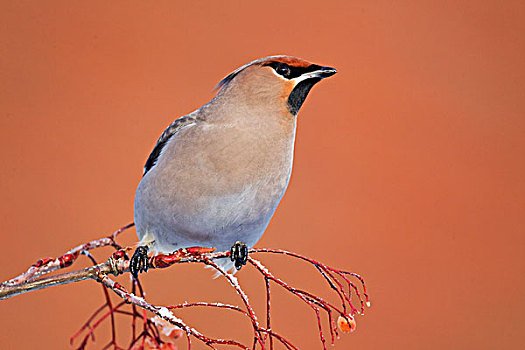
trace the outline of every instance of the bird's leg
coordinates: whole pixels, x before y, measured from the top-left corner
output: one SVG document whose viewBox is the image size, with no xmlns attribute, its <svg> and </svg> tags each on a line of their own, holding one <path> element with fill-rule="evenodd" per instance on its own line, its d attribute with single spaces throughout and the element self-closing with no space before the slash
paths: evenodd
<svg viewBox="0 0 525 350">
<path fill-rule="evenodd" d="M 234 245 L 231 247 L 230 254 L 230 259 L 234 262 L 236 270 L 240 270 L 243 265 L 246 265 L 248 256 L 248 248 L 246 244 L 240 241 L 236 241 Z"/>
<path fill-rule="evenodd" d="M 139 246 L 135 251 L 130 261 L 130 265 L 129 266 L 131 274 L 137 279 L 140 272 L 148 272 L 148 251 L 149 249 L 147 245 Z"/>
</svg>

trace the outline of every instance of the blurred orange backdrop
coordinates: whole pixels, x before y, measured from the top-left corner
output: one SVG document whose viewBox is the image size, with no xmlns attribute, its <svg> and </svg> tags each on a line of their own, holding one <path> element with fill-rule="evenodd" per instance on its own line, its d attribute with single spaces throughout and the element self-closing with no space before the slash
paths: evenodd
<svg viewBox="0 0 525 350">
<path fill-rule="evenodd" d="M 102 236 L 132 220 L 132 203 L 143 165 L 158 136 L 171 121 L 210 100 L 214 85 L 233 69 L 253 59 L 274 54 L 290 54 L 339 69 L 339 74 L 315 87 L 300 113 L 292 182 L 259 246 L 286 249 L 312 256 L 328 264 L 363 274 L 367 281 L 373 304 L 364 317 L 357 317 L 357 331 L 336 342 L 336 349 L 518 349 L 525 343 L 525 136 L 525 3 L 521 1 L 439 1 L 244 2 L 2 1 L 0 55 L 0 170 L 1 281 L 15 276 L 40 257 L 56 256 L 81 243 Z M 90 281 L 33 292 L 0 302 L 0 347 L 4 349 L 66 349 L 70 337 L 103 300 L 99 285 Z M 162 304 L 202 300 L 240 303 L 225 281 L 210 279 L 211 272 L 196 266 L 182 266 L 148 273 L 143 279 L 151 302 Z M 304 349 L 321 349 L 313 313 L 293 298 L 274 291 L 274 327 Z M 249 339 L 250 326 L 239 319 L 201 309 L 198 314 L 187 314 L 187 321 L 212 335 Z M 311 269 L 276 258 L 258 256 L 281 277 L 314 290 L 324 284 Z M 259 308 L 263 283 L 248 268 L 237 275 Z M 95 345 L 101 349 L 108 330 L 103 328 Z M 134 232 L 129 232 L 125 242 L 135 242 Z"/>
</svg>

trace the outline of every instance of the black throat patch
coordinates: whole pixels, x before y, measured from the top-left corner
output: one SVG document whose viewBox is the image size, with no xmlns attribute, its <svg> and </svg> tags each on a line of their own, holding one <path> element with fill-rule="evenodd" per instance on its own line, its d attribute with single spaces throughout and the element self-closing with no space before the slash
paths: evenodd
<svg viewBox="0 0 525 350">
<path fill-rule="evenodd" d="M 292 91 L 289 96 L 287 102 L 289 111 L 293 115 L 297 115 L 309 92 L 314 85 L 322 79 L 320 78 L 310 78 L 302 81 L 297 84 Z"/>
</svg>

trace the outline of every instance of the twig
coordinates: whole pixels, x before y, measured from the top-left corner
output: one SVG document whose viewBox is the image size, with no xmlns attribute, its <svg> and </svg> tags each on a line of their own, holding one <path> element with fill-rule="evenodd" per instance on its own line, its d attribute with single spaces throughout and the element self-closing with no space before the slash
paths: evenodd
<svg viewBox="0 0 525 350">
<path fill-rule="evenodd" d="M 4 284 L 0 285 L 0 300 L 4 299 L 35 290 L 51 287 L 57 285 L 66 284 L 91 279 L 97 280 L 102 275 L 118 275 L 129 271 L 129 260 L 115 259 L 112 255 L 107 262 L 83 269 L 57 275 L 44 277 L 39 279 L 17 284 Z M 149 265 L 151 269 L 167 267 L 176 262 L 180 263 L 195 262 L 195 257 L 190 255 L 184 256 L 186 253 L 177 251 L 175 254 L 164 255 L 171 263 L 165 266 L 158 262 L 159 265 Z M 208 253 L 206 258 L 211 259 L 229 256 L 229 252 L 219 252 L 217 253 Z"/>
<path fill-rule="evenodd" d="M 116 242 L 115 240 L 118 235 L 128 229 L 134 226 L 134 222 L 120 228 L 107 237 L 97 239 L 76 247 L 70 250 L 58 258 L 45 258 L 39 260 L 34 264 L 24 273 L 10 280 L 4 282 L 0 284 L 0 287 L 5 286 L 12 286 L 24 283 L 42 275 L 50 272 L 70 266 L 74 263 L 82 251 L 86 251 L 105 246 L 113 246 L 120 250 L 121 248 Z"/>
<path fill-rule="evenodd" d="M 117 313 L 131 317 L 131 340 L 127 349 L 144 349 L 146 345 L 157 348 L 172 348 L 171 340 L 167 341 L 160 336 L 168 330 L 173 340 L 185 333 L 189 350 L 191 347 L 191 336 L 214 350 L 216 345 L 228 345 L 243 349 L 250 348 L 234 339 L 210 338 L 175 316 L 172 311 L 177 309 L 197 307 L 210 307 L 239 312 L 251 322 L 253 329 L 253 350 L 259 344 L 262 350 L 274 348 L 274 339 L 288 349 L 298 349 L 292 343 L 271 329 L 271 314 L 270 291 L 273 282 L 288 292 L 295 295 L 315 312 L 319 335 L 323 349 L 327 349 L 320 312 L 326 312 L 332 345 L 339 336 L 337 328 L 347 331 L 355 328 L 354 314 L 364 314 L 364 305 L 369 306 L 369 300 L 364 280 L 357 274 L 333 268 L 307 257 L 288 251 L 262 248 L 250 250 L 248 260 L 264 278 L 266 293 L 266 327 L 260 325 L 258 318 L 237 278 L 223 270 L 215 261 L 219 258 L 229 258 L 230 252 L 214 252 L 213 248 L 194 247 L 182 249 L 170 254 L 159 254 L 148 259 L 149 269 L 166 268 L 178 263 L 203 263 L 214 268 L 225 278 L 240 297 L 242 302 L 242 307 L 218 302 L 187 302 L 170 306 L 157 306 L 146 301 L 144 291 L 139 281 L 132 279 L 131 292 L 109 277 L 129 272 L 129 260 L 128 253 L 132 248 L 123 248 L 115 241 L 118 235 L 134 225 L 130 223 L 107 237 L 95 240 L 76 247 L 57 258 L 41 259 L 21 275 L 0 284 L 0 300 L 39 289 L 91 279 L 102 284 L 106 302 L 94 312 L 75 335 L 71 339 L 71 343 L 84 333 L 78 349 L 84 349 L 98 327 L 109 317 L 111 328 L 111 341 L 103 348 L 124 349 L 117 345 L 115 318 L 113 314 Z M 278 254 L 302 260 L 314 266 L 325 280 L 332 291 L 337 294 L 342 307 L 337 307 L 319 296 L 292 286 L 274 275 L 260 261 L 253 259 L 252 254 L 265 253 Z M 51 272 L 68 267 L 74 263 L 80 254 L 86 255 L 94 265 L 87 268 L 55 275 L 45 276 Z M 107 262 L 98 264 L 88 251 L 109 245 L 116 249 Z M 107 287 L 122 300 L 114 304 L 109 296 Z M 137 319 L 142 320 L 143 330 L 137 334 L 136 323 Z M 360 313 L 353 305 L 352 298 L 357 299 L 361 305 Z M 352 276 L 362 284 L 362 291 L 351 281 Z M 146 310 L 159 317 L 151 319 L 147 318 Z M 122 309 L 131 303 L 131 312 Z M 161 318 L 166 325 L 157 323 Z M 339 317 L 336 325 L 334 314 Z M 346 282 L 347 290 L 343 287 Z"/>
</svg>

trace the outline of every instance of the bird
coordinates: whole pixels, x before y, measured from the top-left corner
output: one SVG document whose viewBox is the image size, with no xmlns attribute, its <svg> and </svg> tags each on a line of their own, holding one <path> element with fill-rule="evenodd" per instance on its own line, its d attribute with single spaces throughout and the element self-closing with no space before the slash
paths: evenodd
<svg viewBox="0 0 525 350">
<path fill-rule="evenodd" d="M 293 56 L 277 55 L 257 59 L 238 68 L 221 80 L 216 87 L 217 93 L 213 99 L 198 109 L 177 119 L 161 134 L 145 164 L 142 178 L 136 190 L 134 205 L 134 217 L 139 243 L 130 261 L 130 271 L 134 277 L 148 270 L 148 252 L 170 253 L 182 248 L 195 247 L 208 247 L 230 252 L 230 257 L 221 259 L 219 266 L 233 274 L 247 263 L 248 252 L 262 236 L 286 190 L 291 176 L 298 113 L 312 87 L 320 81 L 337 73 L 336 69 L 311 63 Z"/>
</svg>

